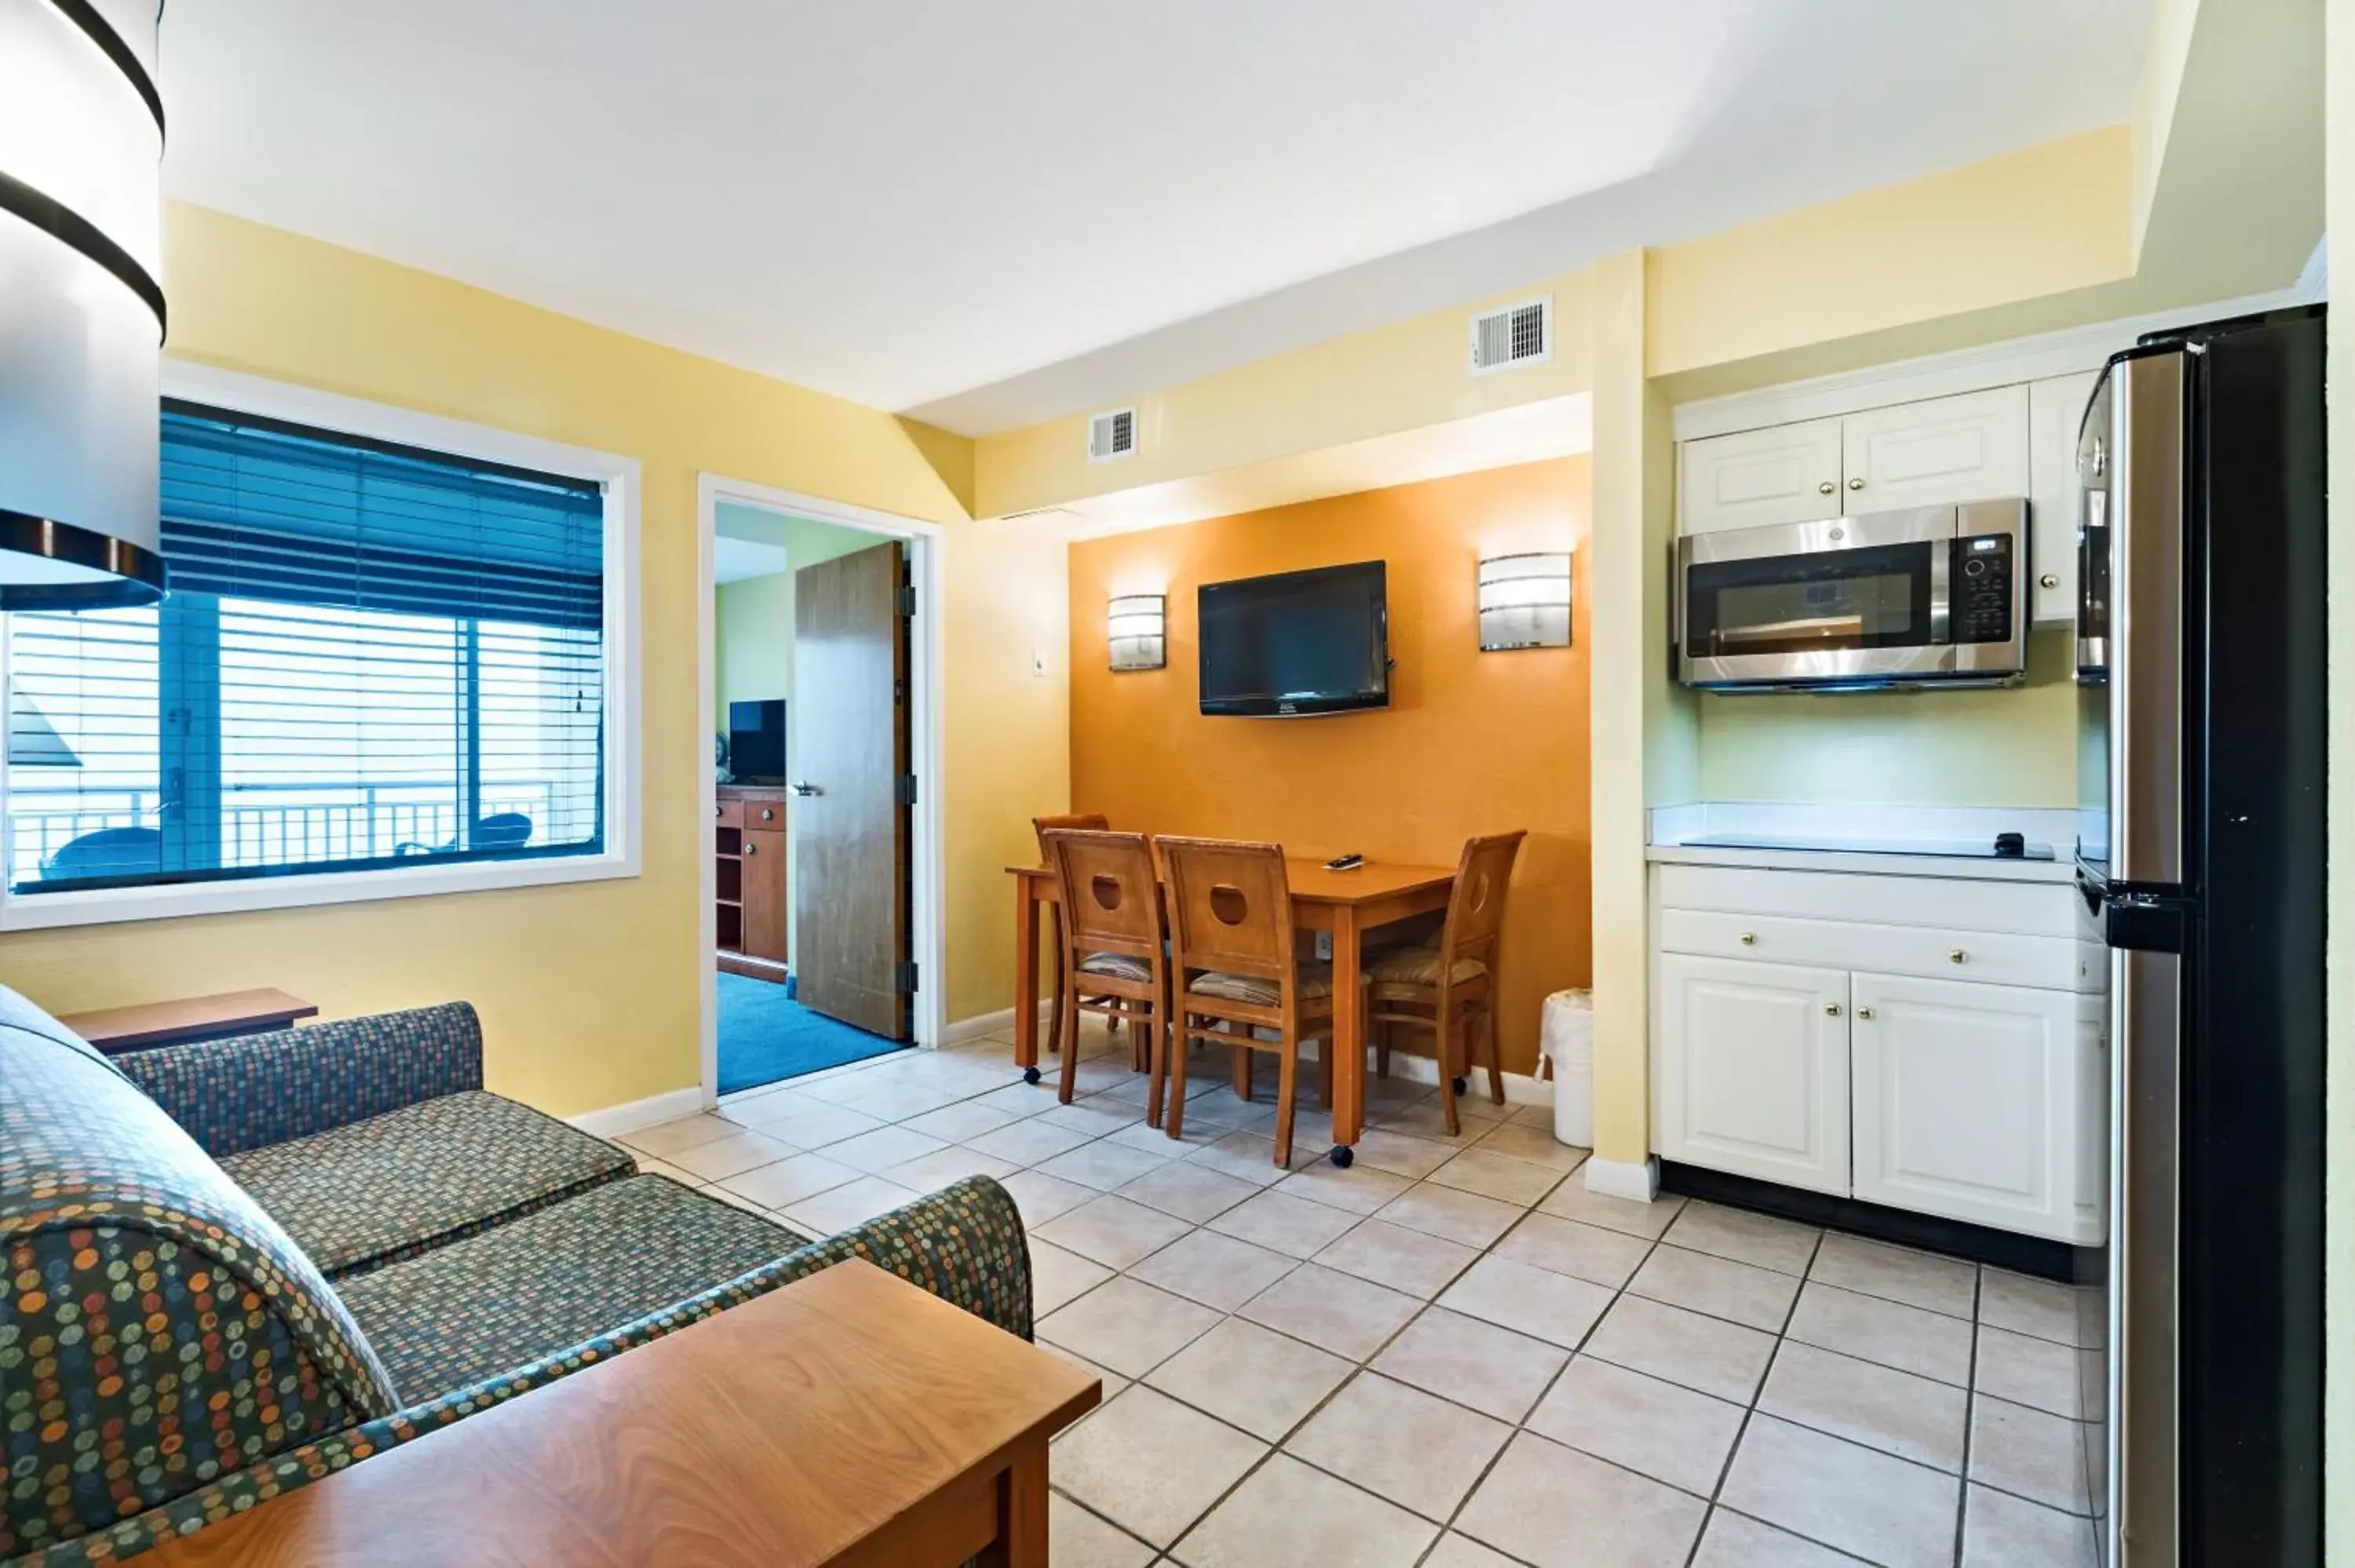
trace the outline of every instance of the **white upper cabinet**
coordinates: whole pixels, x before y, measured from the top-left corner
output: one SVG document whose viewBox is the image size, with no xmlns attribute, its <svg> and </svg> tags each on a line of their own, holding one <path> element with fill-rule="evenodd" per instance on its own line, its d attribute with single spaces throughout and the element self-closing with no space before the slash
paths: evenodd
<svg viewBox="0 0 2355 1568">
<path fill-rule="evenodd" d="M 2030 523 L 2035 576 L 2031 590 L 2032 620 L 2037 624 L 2073 624 L 2076 607 L 2076 534 L 2079 522 L 2080 493 L 2075 461 L 2080 423 L 2099 376 L 2096 371 L 2032 382 L 2029 387 L 2030 435 Z"/>
<path fill-rule="evenodd" d="M 1679 482 L 1684 533 L 1810 521 L 1839 514 L 1843 422 L 1836 418 L 1785 425 L 1682 444 Z"/>
<path fill-rule="evenodd" d="M 1847 1007 L 1849 976 L 1844 971 L 1669 954 L 1661 958 L 1657 976 L 1661 1016 L 1656 1067 L 1656 1148 L 1666 1158 L 1844 1196 L 1849 1190 L 1849 1097 Z"/>
<path fill-rule="evenodd" d="M 1883 408 L 1847 417 L 1841 421 L 1845 512 L 1853 514 L 2028 494 L 2030 476 L 2029 394 L 2024 385 Z"/>
</svg>

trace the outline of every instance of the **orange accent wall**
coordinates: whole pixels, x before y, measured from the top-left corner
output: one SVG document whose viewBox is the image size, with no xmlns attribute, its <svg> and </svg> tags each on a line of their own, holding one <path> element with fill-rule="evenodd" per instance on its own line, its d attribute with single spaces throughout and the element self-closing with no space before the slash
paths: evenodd
<svg viewBox="0 0 2355 1568">
<path fill-rule="evenodd" d="M 1591 969 L 1587 544 L 1591 519 L 1589 460 L 1579 456 L 1071 545 L 1071 809 L 1105 812 L 1117 829 L 1277 840 L 1292 853 L 1455 864 L 1465 837 L 1521 827 L 1529 831 L 1512 885 L 1503 959 L 1500 1053 L 1508 1071 L 1534 1069 L 1541 997 L 1561 987 L 1587 985 Z M 1203 582 L 1375 558 L 1386 560 L 1393 673 L 1388 710 L 1301 719 L 1207 717 L 1199 713 L 1194 590 Z M 1476 618 L 1476 562 L 1485 556 L 1566 547 L 1575 549 L 1572 648 L 1480 653 Z M 1117 675 L 1108 670 L 1106 601 L 1116 593 L 1167 595 L 1167 668 Z"/>
</svg>

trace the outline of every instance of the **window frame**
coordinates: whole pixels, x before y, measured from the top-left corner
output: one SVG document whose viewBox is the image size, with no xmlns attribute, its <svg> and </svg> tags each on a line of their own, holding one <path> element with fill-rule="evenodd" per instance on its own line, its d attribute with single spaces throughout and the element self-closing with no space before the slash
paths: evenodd
<svg viewBox="0 0 2355 1568">
<path fill-rule="evenodd" d="M 642 621 L 639 601 L 641 465 L 638 460 L 506 430 L 210 367 L 165 360 L 163 396 L 426 450 L 595 481 L 603 487 L 604 683 L 604 847 L 599 853 L 432 863 L 410 868 L 292 873 L 279 875 L 11 895 L 0 879 L 0 933 L 561 885 L 634 877 L 642 874 Z M 0 811 L 6 806 L 6 769 L 0 767 Z M 0 636 L 0 678 L 5 678 L 7 639 Z"/>
</svg>

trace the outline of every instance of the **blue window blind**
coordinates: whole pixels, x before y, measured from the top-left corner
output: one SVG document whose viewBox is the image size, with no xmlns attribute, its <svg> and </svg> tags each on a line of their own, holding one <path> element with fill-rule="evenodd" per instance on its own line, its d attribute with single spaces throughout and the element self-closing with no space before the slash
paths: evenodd
<svg viewBox="0 0 2355 1568">
<path fill-rule="evenodd" d="M 139 609 L 7 616 L 6 882 L 16 893 L 599 853 L 603 848 L 603 495 L 598 482 L 465 460 L 173 401 L 162 413 L 163 550 L 171 583 L 162 605 Z"/>
</svg>

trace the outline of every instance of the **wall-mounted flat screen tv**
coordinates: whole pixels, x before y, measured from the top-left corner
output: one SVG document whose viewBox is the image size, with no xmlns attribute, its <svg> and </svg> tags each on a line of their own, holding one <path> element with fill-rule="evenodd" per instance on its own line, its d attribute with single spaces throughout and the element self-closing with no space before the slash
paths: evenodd
<svg viewBox="0 0 2355 1568">
<path fill-rule="evenodd" d="M 1327 714 L 1389 705 L 1389 678 L 1385 563 L 1373 561 L 1203 585 L 1198 590 L 1200 711 L 1206 715 L 1285 716 Z"/>
<path fill-rule="evenodd" d="M 751 784 L 783 784 L 786 768 L 786 702 L 782 699 L 730 702 L 729 763 L 733 781 Z"/>
</svg>

